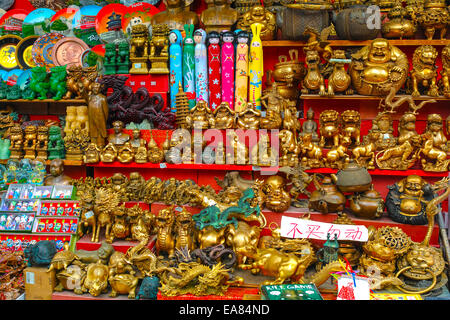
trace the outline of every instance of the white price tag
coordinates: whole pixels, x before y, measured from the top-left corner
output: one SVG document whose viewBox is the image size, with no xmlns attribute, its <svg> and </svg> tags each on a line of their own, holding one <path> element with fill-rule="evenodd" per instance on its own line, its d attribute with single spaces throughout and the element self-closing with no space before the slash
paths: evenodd
<svg viewBox="0 0 450 320">
<path fill-rule="evenodd" d="M 140 85 L 145 86 L 146 84 L 146 82 L 145 81 L 141 81 L 140 84 Z"/>
<path fill-rule="evenodd" d="M 85 213 L 86 220 L 87 219 L 88 219 L 93 216 L 94 216 L 94 212 L 92 210 Z"/>
<path fill-rule="evenodd" d="M 165 163 L 160 163 L 160 168 L 167 168 L 167 164 Z"/>
</svg>

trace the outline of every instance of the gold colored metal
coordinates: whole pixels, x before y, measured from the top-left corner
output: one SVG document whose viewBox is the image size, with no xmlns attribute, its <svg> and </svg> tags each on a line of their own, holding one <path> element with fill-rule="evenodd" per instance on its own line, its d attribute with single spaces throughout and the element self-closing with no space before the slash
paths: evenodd
<svg viewBox="0 0 450 320">
<path fill-rule="evenodd" d="M 441 53 L 442 69 L 440 73 L 441 74 L 440 85 L 442 89 L 442 93 L 446 98 L 450 98 L 450 44 L 449 44 L 444 47 L 443 48 Z"/>
<path fill-rule="evenodd" d="M 284 129 L 279 132 L 280 147 L 280 151 L 279 166 L 294 166 L 298 165 L 299 161 L 299 155 L 301 150 L 299 145 L 296 140 L 295 134 L 289 130 Z"/>
<path fill-rule="evenodd" d="M 135 272 L 131 264 L 129 264 L 126 260 L 125 254 L 121 252 L 117 251 L 112 254 L 108 267 L 109 267 L 109 272 L 108 281 L 111 286 L 111 293 L 108 295 L 111 297 L 115 297 L 121 294 L 127 294 L 129 299 L 135 299 L 136 293 L 135 291 L 138 284 L 139 279 L 135 276 Z"/>
<path fill-rule="evenodd" d="M 425 269 L 425 272 L 429 273 L 432 277 L 432 281 L 430 285 L 426 288 L 421 290 L 415 291 L 407 290 L 402 287 L 403 286 L 397 285 L 396 284 L 396 288 L 407 294 L 423 294 L 427 293 L 432 290 L 435 286 L 437 282 L 437 278 L 433 272 L 429 269 Z M 404 268 L 403 268 L 396 273 L 395 277 L 399 278 L 398 277 L 405 272 L 410 270 L 413 266 L 408 266 Z"/>
<path fill-rule="evenodd" d="M 200 99 L 195 106 L 191 110 L 189 115 L 185 117 L 186 129 L 203 129 L 214 128 L 214 118 L 211 110 L 208 105 L 206 101 Z"/>
<path fill-rule="evenodd" d="M 240 129 L 259 129 L 260 126 L 261 112 L 254 107 L 253 103 L 247 103 L 247 105 L 245 109 L 237 114 L 237 116 L 236 127 Z"/>
<path fill-rule="evenodd" d="M 149 48 L 149 32 L 147 26 L 143 24 L 132 25 L 130 44 L 130 59 L 132 66 L 130 70 L 130 74 L 148 74 L 149 72 L 148 68 Z"/>
<path fill-rule="evenodd" d="M 118 151 L 117 150 L 117 149 L 113 143 L 108 143 L 103 149 L 100 155 L 100 158 L 102 162 L 109 163 L 113 162 L 116 160 Z"/>
<path fill-rule="evenodd" d="M 227 230 L 226 235 L 226 242 L 227 246 L 231 247 L 236 254 L 237 262 L 238 264 L 242 264 L 246 262 L 248 254 L 256 250 L 258 243 L 260 235 L 261 229 L 256 226 L 251 226 L 247 223 L 243 221 L 238 221 L 238 225 L 236 229 L 233 224 L 230 224 Z"/>
<path fill-rule="evenodd" d="M 436 31 L 440 32 L 439 33 L 439 39 L 444 40 L 446 36 L 449 17 L 450 15 L 447 8 L 445 1 L 441 0 L 425 0 L 424 3 L 423 8 L 418 8 L 414 17 L 416 23 L 420 25 L 424 30 L 425 35 L 428 40 L 432 40 Z"/>
<path fill-rule="evenodd" d="M 43 162 L 47 160 L 48 154 L 48 146 L 49 130 L 48 126 L 39 126 L 37 127 L 36 148 L 36 160 Z"/>
<path fill-rule="evenodd" d="M 46 177 L 44 181 L 44 185 L 67 185 L 72 184 L 72 178 L 64 174 L 64 165 L 63 160 L 59 159 L 54 159 L 50 162 L 49 169 L 50 175 Z"/>
<path fill-rule="evenodd" d="M 432 45 L 423 45 L 416 48 L 413 55 L 413 68 L 410 73 L 410 79 L 409 88 L 413 97 L 417 97 L 423 94 L 434 97 L 439 96 L 439 90 L 437 84 L 437 75 L 438 77 L 436 62 L 438 52 Z M 422 87 L 424 90 L 429 89 L 425 92 L 421 92 Z"/>
<path fill-rule="evenodd" d="M 214 119 L 214 128 L 219 129 L 231 129 L 235 127 L 235 111 L 231 109 L 228 102 L 223 102 L 219 104 L 219 106 L 213 111 Z"/>
<path fill-rule="evenodd" d="M 353 94 L 353 90 L 350 87 L 351 83 L 351 79 L 348 73 L 345 68 L 345 62 L 332 62 L 333 69 L 331 74 L 328 79 L 328 83 L 326 95 L 329 96 L 333 96 L 337 93 L 343 93 L 347 95 Z M 345 50 L 334 50 L 332 53 L 331 58 L 336 59 L 346 59 Z"/>
<path fill-rule="evenodd" d="M 170 30 L 166 24 L 152 24 L 152 34 L 150 44 L 150 49 L 149 58 L 151 65 L 149 72 L 151 74 L 169 74 L 170 72 L 168 67 L 169 55 L 169 41 L 168 37 Z"/>
<path fill-rule="evenodd" d="M 421 160 L 422 167 L 424 171 L 443 172 L 448 171 L 450 160 L 447 159 L 447 153 L 448 149 L 447 144 L 447 139 L 444 133 L 443 126 L 443 118 L 438 114 L 429 114 L 427 118 L 427 125 L 425 133 L 421 136 L 424 138 L 424 142 L 419 154 L 422 155 Z"/>
<path fill-rule="evenodd" d="M 346 198 L 338 189 L 333 181 L 332 177 L 326 176 L 322 179 L 321 183 L 318 182 L 315 173 L 313 176 L 313 182 L 315 186 L 316 190 L 312 192 L 310 197 L 308 206 L 311 211 L 314 210 L 323 213 L 330 213 L 335 212 L 339 213 L 343 212 L 344 206 L 346 202 Z"/>
<path fill-rule="evenodd" d="M 239 19 L 237 23 L 237 29 L 239 29 L 251 32 L 250 26 L 255 23 L 258 23 L 262 25 L 260 36 L 261 40 L 273 40 L 276 35 L 276 15 L 265 8 L 263 5 L 258 4 L 251 7 L 250 10 L 243 14 Z"/>
<path fill-rule="evenodd" d="M 355 110 L 346 110 L 341 113 L 341 134 L 342 134 L 351 138 L 353 146 L 358 146 L 361 140 L 360 133 L 361 120 L 360 113 Z"/>
<path fill-rule="evenodd" d="M 352 79 L 352 85 L 360 95 L 372 95 L 386 96 L 392 88 L 395 94 L 404 84 L 409 70 L 409 62 L 407 56 L 398 48 L 392 45 L 385 39 L 379 38 L 372 41 L 370 45 L 364 47 L 356 53 L 352 55 L 352 61 L 349 67 L 349 73 Z"/>
<path fill-rule="evenodd" d="M 178 249 L 185 248 L 185 247 L 191 251 L 195 249 L 195 234 L 194 222 L 192 218 L 192 214 L 183 208 L 179 211 L 178 211 L 176 216 L 174 228 L 175 238 L 175 248 Z"/>
<path fill-rule="evenodd" d="M 94 143 L 90 142 L 92 143 L 89 143 L 84 152 L 83 158 L 83 162 L 86 163 L 98 163 L 100 160 L 100 155 L 101 151 L 99 147 Z"/>
<path fill-rule="evenodd" d="M 10 159 L 18 160 L 22 158 L 23 156 L 23 148 L 24 140 L 23 131 L 20 125 L 21 124 L 15 124 L 11 127 L 10 132 L 10 139 L 11 143 L 10 148 Z"/>
<path fill-rule="evenodd" d="M 130 143 L 131 142 L 125 142 L 125 144 L 118 150 L 117 159 L 122 163 L 129 163 L 133 161 L 134 159 L 134 150 Z"/>
<path fill-rule="evenodd" d="M 407 8 L 403 8 L 402 1 L 396 0 L 394 6 L 394 7 L 390 9 L 387 15 L 389 20 L 383 23 L 381 32 L 382 30 L 383 37 L 388 38 L 396 38 L 403 39 L 403 37 L 408 38 L 413 37 L 417 29 L 415 24 L 409 16 Z"/>
<path fill-rule="evenodd" d="M 265 116 L 260 118 L 260 129 L 280 129 L 282 122 L 281 112 L 283 107 L 286 103 L 283 98 L 278 92 L 277 88 L 277 84 L 278 83 L 274 82 L 271 87 L 269 91 L 264 94 L 261 98 L 262 105 L 266 108 L 266 112 Z"/>
<path fill-rule="evenodd" d="M 339 124 L 340 120 L 339 113 L 334 110 L 324 110 L 319 116 L 319 128 L 321 137 L 319 144 L 320 147 L 330 147 L 339 145 L 340 136 L 340 131 Z"/>
<path fill-rule="evenodd" d="M 187 25 L 193 24 L 196 28 L 199 24 L 199 20 L 197 15 L 195 12 L 189 11 L 189 4 L 192 3 L 184 0 L 165 0 L 166 6 L 166 10 L 153 15 L 151 21 L 152 25 L 159 24 L 166 24 L 170 30 L 175 29 L 182 31 L 184 31 L 184 24 L 189 24 Z"/>
<path fill-rule="evenodd" d="M 380 194 L 374 189 L 372 185 L 370 190 L 366 191 L 362 193 L 355 193 L 349 197 L 349 207 L 351 211 L 355 216 L 360 217 L 367 219 L 376 219 L 381 217 L 384 211 L 384 201 Z"/>
<path fill-rule="evenodd" d="M 93 296 L 96 297 L 103 293 L 107 292 L 108 285 L 109 267 L 103 264 L 99 260 L 99 262 L 93 264 L 89 264 L 86 271 L 86 277 L 81 289 L 83 293 L 88 292 Z"/>
<path fill-rule="evenodd" d="M 116 148 L 120 147 L 130 140 L 130 136 L 127 134 L 123 132 L 124 127 L 124 123 L 122 121 L 118 120 L 112 123 L 112 125 L 114 132 L 108 136 L 108 142 L 114 144 Z"/>
<path fill-rule="evenodd" d="M 279 175 L 273 175 L 266 179 L 264 183 L 263 190 L 266 196 L 264 204 L 266 208 L 272 211 L 277 212 L 284 212 L 289 209 L 291 202 L 291 198 L 289 194 L 285 189 L 286 185 L 286 181 L 285 178 Z"/>
<path fill-rule="evenodd" d="M 24 158 L 27 159 L 34 160 L 36 156 L 37 133 L 37 127 L 33 125 L 28 125 L 30 126 L 25 127 L 24 132 L 25 133 L 24 138 L 24 142 L 23 149 L 25 152 Z"/>
<path fill-rule="evenodd" d="M 105 144 L 105 140 L 107 137 L 106 125 L 108 118 L 108 111 L 109 113 L 108 104 L 106 98 L 107 97 L 100 92 L 101 87 L 100 83 L 94 83 L 92 86 L 92 94 L 89 95 L 87 100 L 88 108 L 88 116 L 89 134 L 92 142 L 96 144 L 99 148 L 103 148 Z"/>
<path fill-rule="evenodd" d="M 207 6 L 209 7 L 201 12 L 200 16 L 200 20 L 206 32 L 208 33 L 212 31 L 215 31 L 219 33 L 225 30 L 231 30 L 238 20 L 239 14 L 236 10 L 230 7 L 230 0 L 214 0 Z"/>
<path fill-rule="evenodd" d="M 157 254 L 167 253 L 169 257 L 174 256 L 175 252 L 175 241 L 173 233 L 174 226 L 176 217 L 173 205 L 171 206 L 160 210 L 156 218 L 156 222 L 155 227 L 157 231 L 157 240 L 155 245 Z"/>
<path fill-rule="evenodd" d="M 317 50 L 307 50 L 305 53 L 305 60 L 307 67 L 307 73 L 303 80 L 302 93 L 305 94 L 318 91 L 318 95 L 325 96 L 326 94 L 324 78 L 319 67 L 320 62 L 320 58 L 319 54 Z"/>
<path fill-rule="evenodd" d="M 350 145 L 352 141 L 350 137 L 346 135 L 344 136 L 340 135 L 339 143 L 337 146 L 333 146 L 327 153 L 325 159 L 325 165 L 332 168 L 336 168 L 340 169 L 347 164 L 351 160 L 347 152 Z"/>
<path fill-rule="evenodd" d="M 316 144 L 313 140 L 313 133 L 304 133 L 303 136 L 299 137 L 299 145 L 301 149 L 300 156 L 302 166 L 303 165 L 310 168 L 319 168 L 323 166 L 324 162 L 322 148 Z"/>
</svg>

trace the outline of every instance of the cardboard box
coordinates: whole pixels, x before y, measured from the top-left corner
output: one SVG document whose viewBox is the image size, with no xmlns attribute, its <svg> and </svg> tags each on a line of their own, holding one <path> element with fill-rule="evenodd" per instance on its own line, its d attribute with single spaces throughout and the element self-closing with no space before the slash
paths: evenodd
<svg viewBox="0 0 450 320">
<path fill-rule="evenodd" d="M 25 300 L 52 300 L 52 295 L 56 282 L 55 271 L 53 270 L 47 273 L 47 268 L 39 267 L 29 267 L 24 269 L 25 289 Z"/>
</svg>

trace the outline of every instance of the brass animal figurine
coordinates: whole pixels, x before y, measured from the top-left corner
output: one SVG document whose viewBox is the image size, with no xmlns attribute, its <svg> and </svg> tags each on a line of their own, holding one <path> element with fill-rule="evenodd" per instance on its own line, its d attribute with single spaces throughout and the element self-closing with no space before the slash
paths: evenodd
<svg viewBox="0 0 450 320">
<path fill-rule="evenodd" d="M 82 286 L 81 289 L 83 293 L 88 292 L 93 296 L 96 297 L 103 293 L 107 292 L 108 284 L 109 269 L 108 266 L 103 264 L 99 260 L 99 262 L 88 265 L 86 272 L 87 274 Z"/>
<path fill-rule="evenodd" d="M 320 57 L 317 51 L 313 50 L 306 51 L 306 55 L 305 59 L 307 67 L 307 73 L 303 80 L 302 93 L 307 94 L 311 92 L 317 92 L 322 96 L 326 95 L 325 85 L 324 78 L 319 67 L 320 61 Z"/>
<path fill-rule="evenodd" d="M 343 167 L 343 165 L 349 162 L 350 158 L 349 154 L 347 153 L 348 149 L 348 148 L 351 144 L 351 138 L 348 136 L 341 136 L 340 142 L 338 146 L 335 146 L 330 149 L 326 155 L 325 161 L 326 165 L 332 168 L 339 168 Z"/>
<path fill-rule="evenodd" d="M 360 131 L 361 121 L 360 113 L 355 110 L 346 110 L 341 113 L 341 134 L 350 137 L 352 140 L 352 145 L 357 146 L 361 143 Z"/>
<path fill-rule="evenodd" d="M 176 215 L 175 214 L 173 206 L 160 210 L 156 218 L 155 226 L 157 231 L 157 240 L 155 245 L 157 254 L 166 253 L 170 257 L 174 256 L 175 252 L 175 241 L 173 232 Z"/>
<path fill-rule="evenodd" d="M 319 116 L 319 128 L 321 137 L 320 138 L 319 146 L 323 148 L 324 147 L 330 147 L 339 145 L 339 138 L 340 130 L 339 125 L 340 121 L 340 117 L 338 112 L 334 110 L 324 110 Z"/>
<path fill-rule="evenodd" d="M 301 164 L 310 168 L 319 168 L 323 166 L 323 155 L 322 148 L 313 142 L 313 135 L 310 133 L 303 135 L 299 142 L 300 150 L 300 154 Z"/>
<path fill-rule="evenodd" d="M 416 48 L 413 55 L 413 68 L 410 74 L 410 82 L 409 86 L 413 97 L 417 97 L 424 93 L 429 96 L 435 97 L 439 96 L 439 89 L 437 83 L 438 71 L 437 73 L 436 59 L 438 55 L 438 51 L 432 45 L 423 45 Z M 422 90 L 429 89 L 425 92 Z"/>
<path fill-rule="evenodd" d="M 181 211 L 178 211 L 175 221 L 174 231 L 175 235 L 175 248 L 180 249 L 186 246 L 190 250 L 195 250 L 195 238 L 194 221 L 192 220 L 192 216 L 190 212 L 186 211 L 185 209 L 181 209 Z"/>
<path fill-rule="evenodd" d="M 441 54 L 442 65 L 440 84 L 442 94 L 447 98 L 450 98 L 450 44 L 449 44 L 444 47 L 443 48 Z"/>
<path fill-rule="evenodd" d="M 227 246 L 231 247 L 235 253 L 237 259 L 237 263 L 240 264 L 246 263 L 248 252 L 255 251 L 257 247 L 260 235 L 260 228 L 256 226 L 251 226 L 247 223 L 243 221 L 238 221 L 238 225 L 237 229 L 233 224 L 230 224 L 226 232 L 226 242 Z"/>
<path fill-rule="evenodd" d="M 332 59 L 336 59 L 333 63 L 332 61 L 333 69 L 331 74 L 328 78 L 328 82 L 326 96 L 333 96 L 337 93 L 343 93 L 347 95 L 353 94 L 353 90 L 351 88 L 350 90 L 351 80 L 350 76 L 345 69 L 345 64 L 346 56 L 344 50 L 334 50 L 332 54 Z"/>
<path fill-rule="evenodd" d="M 422 138 L 417 135 L 412 136 L 410 140 L 406 140 L 403 144 L 395 147 L 386 149 L 380 152 L 375 156 L 375 160 L 377 165 L 380 169 L 397 170 L 406 170 L 414 165 L 418 158 L 418 153 L 420 152 L 420 148 L 422 144 Z"/>
</svg>

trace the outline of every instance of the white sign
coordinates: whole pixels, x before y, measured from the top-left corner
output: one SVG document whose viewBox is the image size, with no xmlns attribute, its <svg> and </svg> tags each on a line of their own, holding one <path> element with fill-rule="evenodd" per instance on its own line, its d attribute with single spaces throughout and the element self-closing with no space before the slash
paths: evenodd
<svg viewBox="0 0 450 320">
<path fill-rule="evenodd" d="M 367 278 L 348 276 L 341 276 L 338 280 L 338 289 L 337 300 L 370 300 L 370 290 L 369 283 Z"/>
<path fill-rule="evenodd" d="M 362 225 L 348 225 L 328 223 L 320 222 L 304 219 L 295 218 L 286 216 L 282 216 L 280 230 L 281 228 L 281 236 L 288 238 L 303 238 L 321 240 L 327 240 L 327 234 L 330 234 L 330 238 L 333 239 L 337 234 L 337 240 L 357 241 L 364 242 L 368 241 L 368 229 Z"/>
</svg>

